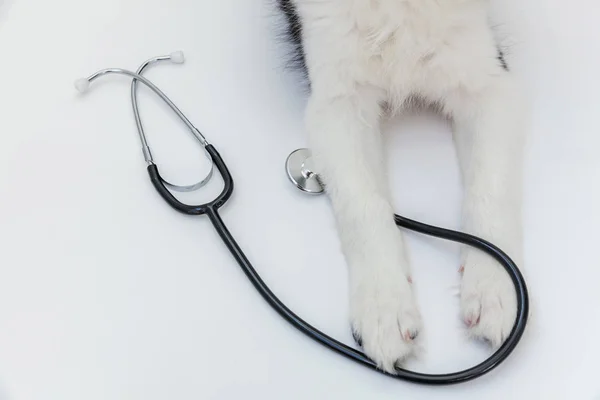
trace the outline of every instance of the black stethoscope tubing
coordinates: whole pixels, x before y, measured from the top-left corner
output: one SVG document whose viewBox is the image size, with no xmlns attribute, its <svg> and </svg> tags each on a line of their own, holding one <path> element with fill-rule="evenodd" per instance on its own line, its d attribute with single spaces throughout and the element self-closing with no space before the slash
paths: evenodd
<svg viewBox="0 0 600 400">
<path fill-rule="evenodd" d="M 415 383 L 433 385 L 445 385 L 461 383 L 483 376 L 495 368 L 509 356 L 518 344 L 523 334 L 527 323 L 529 311 L 529 303 L 527 287 L 523 277 L 517 266 L 510 257 L 492 243 L 472 235 L 424 224 L 398 215 L 394 215 L 396 225 L 419 233 L 471 246 L 490 255 L 501 264 L 509 275 L 516 290 L 517 304 L 517 313 L 514 325 L 507 339 L 490 357 L 473 367 L 458 372 L 443 374 L 427 374 L 396 368 L 396 374 L 391 374 L 382 370 L 364 354 L 334 339 L 307 323 L 278 299 L 265 283 L 247 258 L 219 215 L 218 211 L 231 197 L 234 187 L 233 178 L 219 153 L 190 122 L 164 93 L 141 74 L 148 65 L 163 60 L 170 60 L 176 63 L 183 63 L 183 56 L 180 51 L 167 56 L 156 57 L 145 62 L 137 72 L 114 68 L 101 70 L 90 76 L 77 81 L 75 85 L 79 91 L 85 92 L 93 80 L 108 74 L 118 74 L 130 76 L 133 80 L 132 85 L 132 102 L 145 160 L 148 164 L 147 171 L 154 187 L 163 199 L 174 209 L 186 215 L 207 215 L 219 236 L 251 283 L 270 306 L 282 317 L 301 332 L 322 345 L 362 365 L 391 377 Z M 139 117 L 135 92 L 138 81 L 143 83 L 161 98 L 180 118 L 188 127 L 201 144 L 212 163 L 209 175 L 200 182 L 194 185 L 183 186 L 173 185 L 162 178 L 150 152 Z M 201 205 L 188 205 L 181 202 L 171 193 L 167 186 L 174 190 L 187 191 L 203 186 L 212 175 L 212 165 L 216 166 L 223 179 L 224 185 L 222 192 L 212 201 Z"/>
<path fill-rule="evenodd" d="M 293 326 L 312 339 L 330 349 L 352 360 L 386 375 L 415 383 L 434 385 L 449 385 L 468 381 L 484 375 L 496 367 L 510 355 L 522 337 L 528 319 L 529 305 L 527 287 L 524 279 L 516 264 L 498 247 L 478 237 L 421 223 L 398 215 L 393 216 L 398 226 L 420 233 L 472 246 L 494 257 L 505 269 L 510 276 L 517 291 L 517 302 L 518 310 L 515 324 L 507 339 L 499 349 L 487 359 L 474 367 L 458 372 L 443 374 L 427 374 L 396 368 L 396 376 L 381 370 L 364 354 L 330 337 L 306 322 L 279 300 L 262 279 L 237 243 L 221 218 L 218 211 L 231 196 L 234 188 L 233 178 L 217 150 L 209 144 L 206 149 L 223 178 L 224 187 L 220 195 L 212 202 L 200 205 L 186 205 L 177 200 L 165 186 L 156 165 L 150 165 L 147 169 L 151 180 L 155 188 L 164 200 L 175 210 L 188 215 L 207 215 L 223 242 L 248 278 L 259 293 L 276 312 Z"/>
</svg>

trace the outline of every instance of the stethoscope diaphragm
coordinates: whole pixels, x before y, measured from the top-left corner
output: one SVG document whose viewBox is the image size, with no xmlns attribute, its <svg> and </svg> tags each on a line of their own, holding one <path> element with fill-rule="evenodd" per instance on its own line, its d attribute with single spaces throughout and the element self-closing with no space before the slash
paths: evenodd
<svg viewBox="0 0 600 400">
<path fill-rule="evenodd" d="M 314 170 L 314 162 L 310 150 L 306 148 L 302 148 L 294 151 L 290 154 L 286 160 L 286 169 L 287 175 L 290 180 L 297 188 L 306 193 L 313 194 L 322 194 L 325 190 L 324 186 L 320 180 L 318 175 Z"/>
</svg>

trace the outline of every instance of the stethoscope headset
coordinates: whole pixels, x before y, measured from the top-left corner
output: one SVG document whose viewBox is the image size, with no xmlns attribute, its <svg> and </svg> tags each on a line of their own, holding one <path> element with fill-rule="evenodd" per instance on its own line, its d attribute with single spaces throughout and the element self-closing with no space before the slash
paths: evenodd
<svg viewBox="0 0 600 400">
<path fill-rule="evenodd" d="M 488 358 L 474 367 L 457 372 L 442 374 L 427 374 L 415 372 L 396 367 L 396 375 L 380 370 L 375 363 L 364 354 L 332 338 L 310 325 L 292 311 L 278 299 L 261 278 L 227 228 L 219 214 L 219 209 L 225 205 L 232 195 L 234 184 L 232 177 L 220 154 L 164 93 L 142 75 L 145 69 L 152 64 L 162 61 L 170 61 L 174 63 L 184 63 L 183 52 L 175 52 L 168 55 L 152 58 L 143 63 L 136 72 L 118 68 L 100 70 L 87 78 L 82 78 L 75 83 L 76 89 L 84 93 L 95 79 L 108 74 L 121 74 L 133 78 L 131 86 L 131 98 L 134 115 L 150 180 L 158 193 L 173 209 L 191 216 L 206 215 L 212 223 L 216 231 L 243 271 L 259 293 L 276 312 L 293 326 L 313 340 L 338 353 L 358 363 L 391 377 L 420 384 L 441 385 L 461 383 L 480 377 L 494 369 L 510 355 L 519 342 L 523 334 L 528 320 L 529 304 L 527 287 L 524 279 L 516 264 L 500 249 L 488 241 L 472 235 L 424 224 L 398 215 L 394 215 L 396 226 L 419 233 L 467 245 L 486 253 L 500 263 L 509 275 L 516 290 L 518 310 L 512 330 L 503 344 Z M 211 165 L 208 174 L 198 183 L 191 185 L 176 185 L 168 182 L 160 176 L 158 167 L 154 161 L 142 125 L 137 100 L 137 81 L 144 84 L 162 99 L 178 116 L 201 144 Z M 306 149 L 295 150 L 287 159 L 286 168 L 289 179 L 300 189 L 307 193 L 318 194 L 323 193 L 325 189 L 311 165 L 310 151 Z M 196 190 L 204 186 L 212 177 L 215 165 L 222 177 L 225 186 L 221 193 L 212 201 L 204 204 L 190 205 L 180 202 L 170 191 L 187 192 Z"/>
</svg>

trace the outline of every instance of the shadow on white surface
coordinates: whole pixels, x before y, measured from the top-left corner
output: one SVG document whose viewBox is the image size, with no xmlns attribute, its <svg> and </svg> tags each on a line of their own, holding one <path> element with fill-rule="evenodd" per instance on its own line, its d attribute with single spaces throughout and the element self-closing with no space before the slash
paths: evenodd
<svg viewBox="0 0 600 400">
<path fill-rule="evenodd" d="M 305 145 L 302 118 L 305 97 L 294 76 L 283 71 L 282 50 L 274 41 L 272 12 L 267 2 L 226 0 L 119 1 L 29 0 L 0 7 L 0 52 L 7 55 L 0 65 L 0 268 L 0 366 L 1 398 L 13 400 L 198 399 L 366 399 L 592 399 L 600 391 L 596 382 L 600 329 L 598 273 L 596 255 L 600 174 L 598 104 L 600 55 L 590 50 L 599 31 L 600 10 L 591 1 L 497 1 L 500 32 L 514 32 L 509 62 L 531 91 L 534 109 L 526 175 L 526 267 L 534 311 L 526 336 L 511 358 L 486 377 L 464 385 L 440 388 L 421 387 L 388 379 L 338 357 L 305 339 L 274 314 L 249 285 L 205 219 L 177 215 L 158 198 L 148 181 L 130 109 L 128 78 L 113 77 L 97 83 L 88 95 L 77 96 L 72 81 L 109 65 L 133 69 L 146 58 L 182 48 L 188 61 L 183 65 L 157 66 L 147 73 L 218 148 L 237 182 L 235 193 L 222 216 L 265 280 L 285 303 L 315 326 L 348 344 L 353 342 L 348 328 L 345 270 L 326 197 L 305 197 L 288 183 L 283 166 L 289 151 Z M 412 218 L 451 228 L 458 228 L 461 191 L 448 127 L 433 116 L 411 116 L 388 123 L 388 154 L 397 212 Z M 487 348 L 465 341 L 451 288 L 457 283 L 458 254 L 456 245 L 408 234 L 416 284 L 425 319 L 425 352 L 409 366 L 420 371 L 443 372 L 470 366 L 488 355 Z M 200 149 L 173 115 L 144 88 L 140 88 L 141 111 L 155 155 L 166 175 L 187 183 L 197 177 L 204 161 Z M 219 189 L 217 181 L 200 198 L 209 197 Z"/>
</svg>

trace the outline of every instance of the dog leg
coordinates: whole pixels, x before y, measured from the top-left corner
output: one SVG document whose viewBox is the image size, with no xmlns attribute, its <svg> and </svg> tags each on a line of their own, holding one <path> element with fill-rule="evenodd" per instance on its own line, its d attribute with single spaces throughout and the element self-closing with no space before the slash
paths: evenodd
<svg viewBox="0 0 600 400">
<path fill-rule="evenodd" d="M 522 251 L 521 201 L 522 191 L 522 155 L 525 135 L 524 114 L 525 107 L 518 89 L 508 73 L 501 72 L 490 78 L 490 83 L 476 93 L 466 92 L 456 96 L 449 104 L 455 126 L 455 141 L 463 176 L 464 192 L 463 215 L 463 228 L 466 232 L 479 236 L 499 246 L 521 267 L 523 259 Z M 501 345 L 512 329 L 515 320 L 517 307 L 515 290 L 509 276 L 495 260 L 479 251 L 471 248 L 464 248 L 462 256 L 462 279 L 461 302 L 462 315 L 471 335 L 490 342 L 494 347 Z"/>
<path fill-rule="evenodd" d="M 307 123 L 310 145 L 320 174 L 332 203 L 343 251 L 349 270 L 351 324 L 355 335 L 366 353 L 381 369 L 393 373 L 395 364 L 402 360 L 412 352 L 414 345 L 413 341 L 421 328 L 421 317 L 411 288 L 409 268 L 402 236 L 395 225 L 386 176 L 382 142 L 379 125 L 383 95 L 382 91 L 356 83 L 344 86 L 344 93 L 330 96 L 326 85 L 322 86 L 316 82 L 307 109 Z"/>
</svg>

